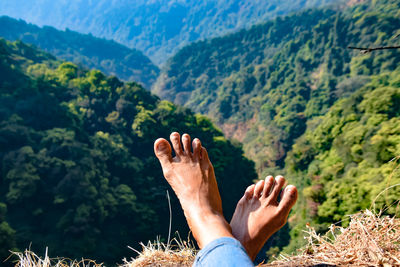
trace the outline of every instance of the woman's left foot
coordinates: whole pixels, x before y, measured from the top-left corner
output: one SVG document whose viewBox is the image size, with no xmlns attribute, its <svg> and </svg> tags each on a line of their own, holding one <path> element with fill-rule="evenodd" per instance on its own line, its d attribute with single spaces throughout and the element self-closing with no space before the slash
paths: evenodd
<svg viewBox="0 0 400 267">
<path fill-rule="evenodd" d="M 295 186 L 289 185 L 281 192 L 281 190 L 285 183 L 285 179 L 281 176 L 275 178 L 269 176 L 264 180 L 262 180 L 252 185 L 247 188 L 244 195 L 239 201 L 230 223 L 234 237 L 240 241 L 245 248 L 252 260 L 254 260 L 256 256 L 270 236 L 280 229 L 286 222 L 290 211 L 297 199 L 297 190 Z M 281 193 L 281 199 L 278 203 L 278 197 Z"/>
</svg>

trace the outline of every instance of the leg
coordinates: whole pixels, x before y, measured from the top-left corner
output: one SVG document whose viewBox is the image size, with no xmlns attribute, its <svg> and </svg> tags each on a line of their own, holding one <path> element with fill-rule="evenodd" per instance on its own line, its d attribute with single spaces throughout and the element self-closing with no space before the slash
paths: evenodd
<svg viewBox="0 0 400 267">
<path fill-rule="evenodd" d="M 213 167 L 210 162 L 206 151 L 201 145 L 200 140 L 196 139 L 193 140 L 193 152 L 191 146 L 190 136 L 186 134 L 183 135 L 181 144 L 179 133 L 172 133 L 170 139 L 176 155 L 173 159 L 171 153 L 171 147 L 165 139 L 157 139 L 154 145 L 155 154 L 160 161 L 164 175 L 179 199 L 189 226 L 200 248 L 202 248 L 214 240 L 221 237 L 233 237 L 229 224 L 226 221 L 222 214 L 222 204 L 214 173 Z"/>
<path fill-rule="evenodd" d="M 256 256 L 269 237 L 278 230 L 285 224 L 290 211 L 297 199 L 297 188 L 291 185 L 287 186 L 281 193 L 281 201 L 278 203 L 278 197 L 285 183 L 285 179 L 281 176 L 275 178 L 269 176 L 264 180 L 260 181 L 256 184 L 248 187 L 244 195 L 239 201 L 231 221 L 232 232 L 235 237 L 240 241 L 247 251 L 251 259 L 254 260 Z"/>
<path fill-rule="evenodd" d="M 189 226 L 201 250 L 198 254 L 195 261 L 194 266 L 239 266 L 243 267 L 250 266 L 254 266 L 240 242 L 233 238 L 230 226 L 226 221 L 222 214 L 222 204 L 214 173 L 213 167 L 208 157 L 207 152 L 201 145 L 200 141 L 196 139 L 192 142 L 193 148 L 193 152 L 191 148 L 190 135 L 184 134 L 182 138 L 183 148 L 180 141 L 180 137 L 178 133 L 172 133 L 170 139 L 176 155 L 173 159 L 171 154 L 172 150 L 170 144 L 164 139 L 157 139 L 154 145 L 154 151 L 161 164 L 165 178 L 171 186 L 178 197 L 182 207 Z"/>
</svg>

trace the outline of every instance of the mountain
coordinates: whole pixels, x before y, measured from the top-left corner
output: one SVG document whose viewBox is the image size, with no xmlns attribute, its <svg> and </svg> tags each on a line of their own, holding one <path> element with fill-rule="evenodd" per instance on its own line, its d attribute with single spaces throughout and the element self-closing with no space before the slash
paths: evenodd
<svg viewBox="0 0 400 267">
<path fill-rule="evenodd" d="M 244 190 L 256 177 L 253 163 L 244 157 L 241 147 L 225 139 L 220 131 L 206 118 L 166 101 L 162 101 L 134 82 L 124 83 L 114 77 L 105 75 L 99 71 L 82 69 L 72 63 L 59 61 L 54 57 L 20 41 L 10 42 L 0 38 L 0 259 L 3 266 L 12 262 L 2 263 L 12 251 L 30 248 L 34 251 L 45 251 L 47 246 L 51 254 L 77 259 L 89 258 L 112 265 L 121 262 L 122 258 L 136 256 L 127 246 L 140 249 L 139 243 L 154 240 L 160 235 L 163 241 L 168 235 L 168 224 L 169 212 L 166 191 L 170 188 L 163 177 L 160 166 L 153 153 L 153 142 L 159 137 L 168 137 L 172 131 L 186 132 L 201 139 L 213 161 L 224 204 L 225 215 L 229 218 Z M 172 218 L 172 233 L 178 230 L 182 237 L 187 237 L 188 229 L 177 198 L 171 194 Z"/>
<path fill-rule="evenodd" d="M 27 43 L 33 44 L 45 51 L 49 52 L 63 60 L 70 61 L 84 66 L 89 69 L 94 68 L 98 69 L 109 75 L 114 75 L 125 81 L 135 81 L 140 83 L 147 88 L 151 87 L 152 83 L 156 80 L 159 70 L 143 53 L 135 49 L 131 49 L 115 42 L 94 37 L 91 35 L 82 34 L 69 30 L 61 31 L 49 26 L 39 27 L 25 22 L 21 20 L 16 20 L 2 15 L 0 18 L 0 37 L 10 40 L 21 40 Z"/>
<path fill-rule="evenodd" d="M 383 50 L 366 53 L 346 48 L 350 46 L 364 47 L 399 46 L 400 21 L 398 14 L 400 3 L 394 0 L 353 2 L 336 9 L 312 9 L 282 17 L 226 36 L 194 43 L 182 49 L 167 62 L 152 90 L 163 99 L 167 99 L 208 116 L 222 129 L 227 137 L 243 142 L 245 154 L 256 162 L 256 170 L 261 178 L 269 174 L 286 174 L 289 180 L 300 187 L 300 201 L 291 223 L 292 249 L 302 236 L 301 228 L 308 222 L 315 223 L 318 230 L 326 229 L 328 223 L 340 222 L 347 214 L 370 206 L 381 189 L 394 185 L 398 179 L 398 173 L 388 179 L 394 163 L 387 163 L 391 159 L 400 154 L 397 128 L 400 105 L 398 99 L 399 85 L 398 80 L 400 56 L 399 50 Z M 386 202 L 379 203 L 388 205 L 396 199 L 396 189 L 385 193 Z"/>
<path fill-rule="evenodd" d="M 162 64 L 180 48 L 189 43 L 197 40 L 221 35 L 228 32 L 248 27 L 258 22 L 305 8 L 325 5 L 336 0 L 272 0 L 266 1 L 256 0 L 252 1 L 238 0 L 207 0 L 203 1 L 189 0 L 127 0 L 111 1 L 101 0 L 97 1 L 81 0 L 70 1 L 60 0 L 45 0 L 35 1 L 13 0 L 2 0 L 0 4 L 0 15 L 6 15 L 16 18 L 20 18 L 38 25 L 49 25 L 61 29 L 67 28 L 84 33 L 91 33 L 96 36 L 111 39 L 133 48 L 141 50 L 157 64 Z"/>
<path fill-rule="evenodd" d="M 356 90 L 369 80 L 366 76 L 380 73 L 386 70 L 394 70 L 400 57 L 398 53 L 394 50 L 376 54 L 364 54 L 348 49 L 347 45 L 360 46 L 373 46 L 394 44 L 399 41 L 392 38 L 399 29 L 399 21 L 395 14 L 398 6 L 396 1 L 387 1 L 380 3 L 359 5 L 340 11 L 327 9 L 310 10 L 284 17 L 223 37 L 197 42 L 182 49 L 167 62 L 152 90 L 162 98 L 190 108 L 194 111 L 209 115 L 224 131 L 226 135 L 244 142 L 246 153 L 257 161 L 258 172 L 262 174 L 267 167 L 283 167 L 286 153 L 296 139 L 304 133 L 308 119 L 326 113 L 331 105 L 337 100 Z"/>
</svg>

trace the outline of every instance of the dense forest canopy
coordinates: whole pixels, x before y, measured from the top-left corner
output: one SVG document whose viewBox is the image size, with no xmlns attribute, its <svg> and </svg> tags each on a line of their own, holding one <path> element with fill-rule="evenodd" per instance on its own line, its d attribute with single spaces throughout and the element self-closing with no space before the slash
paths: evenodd
<svg viewBox="0 0 400 267">
<path fill-rule="evenodd" d="M 357 90 L 370 79 L 366 76 L 396 69 L 400 54 L 395 50 L 377 54 L 364 54 L 347 49 L 347 45 L 364 46 L 374 46 L 398 43 L 400 39 L 392 38 L 399 30 L 400 21 L 398 15 L 399 5 L 398 1 L 377 1 L 354 6 L 345 10 L 310 10 L 277 19 L 231 35 L 195 43 L 181 50 L 169 60 L 152 89 L 161 97 L 190 108 L 194 111 L 209 115 L 224 131 L 227 136 L 235 138 L 244 143 L 246 153 L 257 162 L 258 173 L 265 173 L 272 167 L 283 168 L 286 153 L 297 138 L 302 135 L 307 127 L 307 119 L 324 114 L 335 101 Z"/>
<path fill-rule="evenodd" d="M 250 1 L 244 0 L 205 0 L 201 1 L 193 0 L 157 0 L 153 1 L 143 0 L 121 0 L 117 1 L 99 0 L 95 1 L 81 0 L 68 1 L 58 0 L 27 1 L 23 0 L 1 0 L 0 5 L 0 15 L 6 15 L 40 25 L 49 25 L 61 29 L 67 28 L 84 33 L 91 33 L 96 36 L 112 39 L 125 45 L 141 50 L 157 64 L 161 64 L 186 44 L 201 39 L 218 36 L 228 32 L 248 27 L 256 23 L 276 16 L 285 14 L 305 8 L 319 6 L 338 1 L 334 0 L 254 0 Z"/>
<path fill-rule="evenodd" d="M 243 157 L 242 149 L 224 138 L 221 132 L 205 117 L 157 98 L 136 83 L 123 83 L 115 77 L 107 76 L 96 70 L 86 71 L 71 63 L 59 61 L 49 55 L 19 41 L 11 43 L 0 38 L 0 258 L 2 262 L 9 254 L 9 250 L 30 248 L 39 252 L 48 247 L 51 254 L 74 258 L 89 258 L 114 264 L 135 255 L 127 246 L 139 248 L 139 242 L 154 241 L 159 234 L 164 240 L 168 233 L 168 202 L 166 198 L 167 183 L 163 179 L 161 169 L 153 153 L 153 141 L 159 137 L 168 137 L 172 131 L 186 132 L 201 139 L 208 150 L 215 167 L 227 217 L 231 216 L 236 203 L 245 189 L 256 177 L 253 163 Z M 185 239 L 187 232 L 186 223 L 176 198 L 172 195 L 173 218 L 172 231 L 178 230 Z"/>
<path fill-rule="evenodd" d="M 171 131 L 187 132 L 203 141 L 214 164 L 228 220 L 243 191 L 253 180 L 269 174 L 283 174 L 300 189 L 299 200 L 287 227 L 272 239 L 274 248 L 269 251 L 269 256 L 291 242 L 284 250 L 291 253 L 302 244 L 304 226 L 308 222 L 322 232 L 332 223 L 347 225 L 346 215 L 368 208 L 382 208 L 386 214 L 397 214 L 400 191 L 400 129 L 400 50 L 390 50 L 362 53 L 346 48 L 350 46 L 364 47 L 395 46 L 400 45 L 400 2 L 396 0 L 350 1 L 341 7 L 308 10 L 277 18 L 225 36 L 196 42 L 183 48 L 167 61 L 151 90 L 159 96 L 153 95 L 134 82 L 121 82 L 118 78 L 61 61 L 50 55 L 22 42 L 0 40 L 0 260 L 8 255 L 8 249 L 24 249 L 32 242 L 32 249 L 41 251 L 46 245 L 56 254 L 74 258 L 84 257 L 114 263 L 133 255 L 125 246 L 137 247 L 139 241 L 153 240 L 158 236 L 167 237 L 168 204 L 165 195 L 168 188 L 152 150 L 153 141 L 159 137 L 168 137 Z M 147 7 L 139 10 L 143 14 L 129 13 L 125 0 L 108 8 L 104 1 L 89 2 L 82 0 L 64 10 L 58 1 L 43 0 L 40 7 L 34 3 L 19 0 L 8 6 L 8 12 L 15 12 L 13 5 L 19 3 L 21 10 L 33 9 L 23 14 L 41 24 L 50 21 L 57 27 L 76 25 L 83 31 L 97 30 L 103 34 L 133 46 L 142 46 L 157 59 L 171 52 L 170 48 L 189 41 L 245 26 L 259 19 L 280 14 L 290 5 L 293 10 L 321 1 L 280 1 L 279 9 L 275 1 L 254 1 L 246 5 L 239 1 L 170 1 L 168 5 L 161 1 L 137 1 L 130 8 Z M 113 69 L 118 69 L 148 86 L 158 71 L 153 65 L 129 66 L 131 57 L 141 55 L 118 44 L 67 30 L 62 32 L 49 27 L 41 28 L 5 17 L 0 17 L 0 35 L 13 39 L 22 39 L 68 60 L 80 60 L 88 66 L 123 76 Z M 176 198 L 172 197 L 173 231 L 178 229 L 184 238 L 188 229 Z M 181 19 L 189 14 L 193 18 L 183 26 L 169 17 Z M 128 74 L 134 69 L 143 77 L 150 77 L 145 81 Z M 159 33 L 151 41 L 141 38 L 149 32 Z M 149 29 L 144 26 L 147 20 L 156 20 Z M 175 33 L 168 37 L 169 27 L 175 27 Z M 192 14 L 203 14 L 204 20 L 200 20 Z M 54 14 L 42 13 L 54 7 Z M 109 24 L 103 22 L 106 14 L 110 19 Z M 223 22 L 220 16 L 232 18 Z M 0 3 L 0 10 L 4 8 L 5 1 Z M 85 15 L 86 19 L 76 24 Z M 129 28 L 132 23 L 138 28 Z M 207 27 L 212 22 L 215 28 Z M 245 158 L 243 153 L 256 163 Z M 193 23 L 200 26 L 190 28 Z"/>
<path fill-rule="evenodd" d="M 143 53 L 135 49 L 131 49 L 113 41 L 97 38 L 89 34 L 82 34 L 69 30 L 61 31 L 49 26 L 40 27 L 18 20 L 4 16 L 3 15 L 0 19 L 0 36 L 8 40 L 20 40 L 26 43 L 33 44 L 41 49 L 50 53 L 61 59 L 72 62 L 90 69 L 98 69 L 108 75 L 114 75 L 123 80 L 139 82 L 149 90 L 158 76 L 159 70 Z"/>
<path fill-rule="evenodd" d="M 369 1 L 342 9 L 314 9 L 279 18 L 230 35 L 194 43 L 182 49 L 166 63 L 152 91 L 161 97 L 211 117 L 223 130 L 227 136 L 243 142 L 245 154 L 256 162 L 256 168 L 260 178 L 268 174 L 286 173 L 291 182 L 299 186 L 301 193 L 300 204 L 291 224 L 299 227 L 292 230 L 292 250 L 302 236 L 301 229 L 307 221 L 315 223 L 319 229 L 326 229 L 327 224 L 340 221 L 347 214 L 369 207 L 381 190 L 399 182 L 398 176 L 389 177 L 396 163 L 388 161 L 400 154 L 399 146 L 398 119 L 400 107 L 398 82 L 400 55 L 399 50 L 376 51 L 372 53 L 362 53 L 347 48 L 347 46 L 371 47 L 399 45 L 400 38 L 393 38 L 400 33 L 400 1 L 386 0 L 382 1 Z M 398 198 L 398 190 L 394 189 L 378 200 L 381 204 L 389 204 Z M 392 214 L 396 210 L 388 209 Z"/>
</svg>

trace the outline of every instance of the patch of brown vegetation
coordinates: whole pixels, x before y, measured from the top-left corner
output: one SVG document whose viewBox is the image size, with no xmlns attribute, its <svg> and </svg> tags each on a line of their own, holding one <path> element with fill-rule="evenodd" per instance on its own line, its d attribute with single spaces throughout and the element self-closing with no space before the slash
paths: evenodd
<svg viewBox="0 0 400 267">
<path fill-rule="evenodd" d="M 220 126 L 225 136 L 230 139 L 235 139 L 241 142 L 243 142 L 244 139 L 247 133 L 256 121 L 256 116 L 252 116 L 254 117 L 250 120 L 245 122 L 231 123 L 225 123 L 221 125 Z"/>
<path fill-rule="evenodd" d="M 348 6 L 352 6 L 363 3 L 366 1 L 364 0 L 350 0 L 345 4 Z"/>
</svg>

